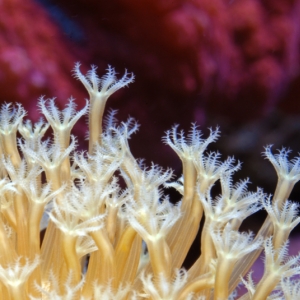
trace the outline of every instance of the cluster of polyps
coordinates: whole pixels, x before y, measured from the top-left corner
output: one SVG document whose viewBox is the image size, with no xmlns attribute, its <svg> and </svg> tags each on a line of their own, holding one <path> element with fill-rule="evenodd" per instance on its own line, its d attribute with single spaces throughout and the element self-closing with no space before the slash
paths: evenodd
<svg viewBox="0 0 300 300">
<path fill-rule="evenodd" d="M 30 121 L 22 121 L 26 113 L 21 105 L 3 104 L 0 114 L 1 160 L 0 277 L 0 298 L 4 300 L 51 299 L 77 300 L 102 299 L 220 299 L 297 299 L 300 291 L 300 284 L 294 276 L 300 272 L 300 257 L 287 257 L 288 238 L 291 231 L 299 222 L 298 205 L 287 200 L 294 185 L 299 179 L 300 158 L 288 161 L 288 151 L 284 149 L 274 156 L 268 146 L 264 153 L 274 166 L 278 175 L 278 184 L 273 198 L 266 196 L 261 189 L 251 193 L 247 190 L 248 180 L 233 183 L 232 175 L 241 167 L 232 157 L 222 163 L 219 153 L 207 152 L 207 146 L 219 137 L 219 129 L 213 130 L 205 140 L 195 125 L 187 135 L 176 126 L 167 132 L 163 140 L 177 153 L 182 162 L 183 176 L 176 182 L 172 182 L 172 169 L 164 170 L 156 165 L 146 168 L 132 156 L 127 139 L 139 128 L 133 118 L 118 125 L 112 111 L 103 123 L 103 114 L 108 97 L 117 90 L 133 81 L 133 75 L 127 73 L 119 80 L 110 66 L 106 75 L 99 79 L 94 66 L 85 76 L 81 72 L 77 63 L 73 73 L 86 87 L 90 98 L 82 110 L 78 111 L 72 98 L 63 110 L 59 110 L 53 99 L 40 98 L 38 105 L 47 122 L 41 121 L 33 125 Z M 76 138 L 70 133 L 74 125 L 84 114 L 88 114 L 89 126 L 89 146 L 87 152 L 76 152 Z M 265 208 L 269 215 L 257 235 L 238 231 L 243 220 L 261 208 Z M 203 215 L 205 220 L 201 236 L 201 255 L 189 270 L 183 270 L 182 264 L 196 236 Z M 254 282 L 250 276 L 243 278 L 263 249 L 265 253 L 265 272 L 260 282 Z M 176 188 L 182 195 L 182 200 L 174 206 L 164 194 L 163 188 Z M 239 298 L 234 291 L 241 281 L 249 292 Z M 221 195 L 213 199 L 210 193 L 212 186 L 217 183 L 221 185 Z M 54 137 L 48 140 L 43 136 L 51 125 Z M 46 226 L 46 232 L 41 245 L 39 231 Z M 121 188 L 118 181 L 121 177 L 127 188 Z"/>
</svg>

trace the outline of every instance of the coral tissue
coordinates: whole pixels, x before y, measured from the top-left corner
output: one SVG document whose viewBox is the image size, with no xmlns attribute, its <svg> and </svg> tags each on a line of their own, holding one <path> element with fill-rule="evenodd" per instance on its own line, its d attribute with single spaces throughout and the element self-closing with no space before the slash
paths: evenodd
<svg viewBox="0 0 300 300">
<path fill-rule="evenodd" d="M 176 126 L 166 132 L 163 141 L 175 151 L 182 163 L 183 176 L 174 181 L 172 169 L 163 169 L 157 165 L 145 166 L 141 160 L 136 160 L 131 153 L 128 140 L 140 127 L 133 118 L 118 123 L 112 110 L 103 118 L 106 102 L 111 95 L 134 80 L 133 74 L 127 72 L 118 80 L 113 68 L 109 66 L 105 75 L 99 78 L 94 65 L 84 76 L 80 70 L 80 64 L 76 64 L 72 74 L 85 86 L 90 98 L 81 110 L 77 110 L 74 99 L 70 99 L 61 111 L 53 99 L 39 98 L 38 107 L 45 119 L 34 124 L 25 118 L 26 112 L 20 104 L 3 104 L 0 113 L 1 173 L 0 188 L 1 211 L 0 216 L 0 299 L 7 300 L 62 299 L 67 300 L 118 299 L 179 299 L 213 299 L 217 300 L 234 299 L 297 299 L 300 291 L 299 275 L 300 269 L 300 256 L 288 257 L 288 240 L 290 233 L 299 222 L 298 205 L 288 200 L 291 190 L 300 177 L 300 158 L 288 159 L 289 151 L 284 148 L 273 155 L 270 145 L 265 148 L 264 155 L 273 164 L 278 176 L 278 183 L 273 197 L 267 195 L 259 188 L 255 191 L 248 191 L 248 179 L 234 183 L 233 175 L 242 165 L 231 156 L 222 162 L 219 152 L 208 152 L 207 147 L 219 137 L 219 129 L 211 129 L 208 137 L 204 138 L 196 125 L 192 125 L 189 132 L 185 133 Z M 260 209 L 266 209 L 268 216 L 257 234 L 239 231 L 242 221 Z M 83 116 L 88 117 L 88 149 L 84 151 L 77 150 L 78 140 L 71 132 L 75 123 Z M 201 235 L 201 254 L 188 270 L 181 267 L 198 232 L 202 218 L 204 223 Z M 264 275 L 258 283 L 253 280 L 249 271 L 260 253 L 264 251 Z M 182 200 L 173 205 L 165 193 L 165 188 L 175 188 L 182 196 Z M 220 185 L 221 195 L 213 197 L 211 191 L 214 185 Z M 239 295 L 237 287 L 242 282 L 248 291 L 243 296 Z M 42 241 L 40 233 L 42 229 L 46 229 Z M 45 133 L 52 128 L 52 137 Z"/>
</svg>

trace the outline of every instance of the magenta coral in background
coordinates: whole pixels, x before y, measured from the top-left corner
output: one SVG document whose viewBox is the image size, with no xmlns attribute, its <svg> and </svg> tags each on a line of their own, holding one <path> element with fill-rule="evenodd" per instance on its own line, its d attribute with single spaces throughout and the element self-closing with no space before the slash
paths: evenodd
<svg viewBox="0 0 300 300">
<path fill-rule="evenodd" d="M 70 70 L 73 67 L 75 58 L 70 52 L 63 41 L 59 32 L 45 11 L 39 5 L 32 1 L 8 0 L 4 0 L 0 2 L 0 92 L 1 101 L 11 101 L 22 102 L 26 108 L 30 110 L 30 115 L 37 120 L 36 107 L 36 102 L 38 97 L 44 93 L 48 98 L 56 95 L 60 101 L 65 101 L 72 94 L 78 98 L 79 103 L 83 103 L 82 99 L 82 95 L 70 81 Z"/>
<path fill-rule="evenodd" d="M 109 2 L 90 1 L 88 7 L 84 1 L 77 1 L 76 5 L 63 0 L 61 4 L 71 15 L 80 14 L 78 21 L 86 31 L 86 39 L 91 59 L 115 61 L 120 65 L 130 66 L 137 74 L 141 73 L 143 77 L 137 76 L 144 82 L 151 81 L 161 93 L 173 100 L 185 98 L 193 108 L 229 116 L 234 120 L 245 121 L 266 114 L 279 102 L 283 100 L 290 85 L 299 75 L 299 19 L 299 1 L 258 1 L 252 0 L 230 1 L 226 0 L 194 1 L 145 1 L 122 0 Z M 148 89 L 144 85 L 145 95 Z M 199 99 L 196 104 L 192 100 Z"/>
<path fill-rule="evenodd" d="M 283 102 L 290 87 L 299 79 L 299 20 L 300 2 L 283 0 L 269 1 L 242 0 L 238 1 L 220 0 L 182 1 L 146 1 L 139 2 L 131 0 L 93 1 L 86 2 L 81 0 L 75 2 L 42 0 L 35 2 L 27 1 L 26 5 L 17 0 L 12 1 L 4 0 L 1 4 L 1 37 L 0 60 L 2 75 L 1 86 L 17 86 L 13 94 L 7 88 L 3 98 L 21 96 L 32 98 L 42 92 L 57 90 L 58 98 L 66 98 L 71 90 L 70 81 L 65 76 L 75 60 L 79 58 L 97 63 L 100 68 L 105 68 L 108 63 L 117 63 L 120 68 L 127 67 L 137 74 L 136 94 L 141 99 L 137 105 L 143 107 L 142 102 L 152 101 L 160 96 L 164 99 L 155 104 L 164 116 L 166 111 L 176 119 L 183 108 L 189 115 L 194 114 L 200 123 L 205 121 L 205 114 L 222 114 L 235 120 L 242 121 L 264 115 L 279 102 Z M 70 40 L 64 40 L 54 24 L 57 18 L 50 19 L 37 2 L 44 5 L 52 13 L 54 8 L 64 12 L 62 23 L 70 20 L 78 26 L 69 36 Z M 177 109 L 170 107 L 170 101 L 178 103 Z M 73 38 L 81 30 L 81 39 Z M 184 98 L 188 105 L 182 104 Z"/>
</svg>

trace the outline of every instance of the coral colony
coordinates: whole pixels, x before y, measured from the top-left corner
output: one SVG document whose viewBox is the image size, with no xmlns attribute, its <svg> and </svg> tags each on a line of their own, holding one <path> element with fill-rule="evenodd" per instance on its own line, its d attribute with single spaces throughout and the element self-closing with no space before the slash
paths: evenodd
<svg viewBox="0 0 300 300">
<path fill-rule="evenodd" d="M 121 79 L 117 79 L 113 68 L 109 67 L 105 76 L 98 77 L 94 65 L 84 76 L 80 70 L 80 64 L 75 65 L 74 74 L 89 92 L 89 100 L 84 108 L 77 112 L 75 102 L 71 98 L 63 110 L 59 110 L 54 99 L 39 98 L 38 107 L 46 120 L 33 124 L 28 120 L 22 121 L 27 113 L 20 104 L 4 104 L 0 111 L 1 159 L 0 280 L 0 299 L 7 300 L 62 299 L 67 300 L 118 299 L 164 299 L 173 300 L 196 299 L 254 299 L 299 299 L 300 283 L 296 276 L 300 271 L 300 256 L 292 257 L 287 256 L 289 234 L 300 221 L 297 204 L 287 200 L 294 185 L 300 178 L 300 158 L 288 159 L 289 150 L 283 149 L 273 155 L 270 145 L 265 148 L 264 155 L 273 165 L 278 175 L 278 182 L 273 198 L 259 189 L 254 193 L 247 190 L 248 180 L 233 182 L 233 174 L 240 169 L 240 163 L 235 161 L 233 156 L 222 162 L 219 153 L 207 151 L 208 144 L 216 141 L 219 135 L 219 129 L 211 129 L 208 137 L 204 138 L 197 126 L 193 125 L 187 134 L 176 126 L 166 132 L 163 141 L 176 152 L 182 162 L 183 174 L 176 182 L 171 169 L 164 169 L 154 164 L 147 168 L 131 154 L 128 141 L 139 126 L 131 117 L 125 122 L 117 122 L 113 110 L 102 120 L 107 100 L 114 92 L 134 81 L 134 75 L 126 72 Z M 89 135 L 88 151 L 76 151 L 77 139 L 71 132 L 74 125 L 83 115 L 88 115 Z M 250 232 L 240 232 L 239 228 L 243 220 L 260 209 L 266 209 L 268 216 L 256 236 Z M 199 229 L 200 221 L 205 218 L 201 238 L 201 254 L 187 271 L 182 266 Z M 252 280 L 251 266 L 261 253 L 264 252 L 264 275 L 258 283 Z M 182 201 L 173 205 L 164 193 L 165 188 L 175 188 L 182 196 Z M 213 199 L 210 191 L 215 184 L 221 185 L 221 194 Z M 237 285 L 243 285 L 247 288 L 244 295 L 238 295 Z M 53 138 L 43 137 L 50 126 L 53 132 Z M 46 232 L 41 244 L 40 231 L 45 228 Z"/>
</svg>

